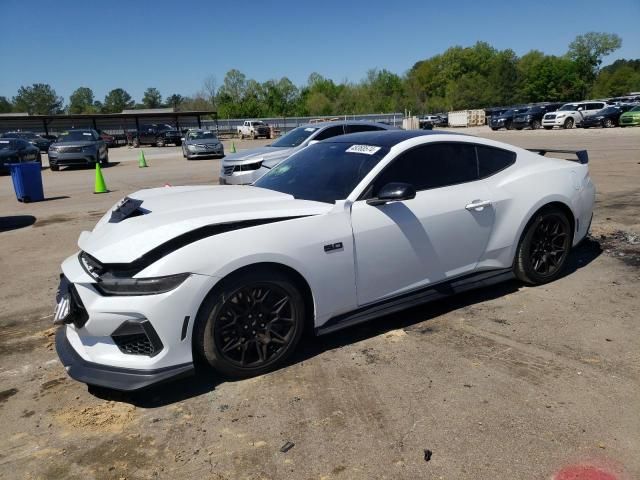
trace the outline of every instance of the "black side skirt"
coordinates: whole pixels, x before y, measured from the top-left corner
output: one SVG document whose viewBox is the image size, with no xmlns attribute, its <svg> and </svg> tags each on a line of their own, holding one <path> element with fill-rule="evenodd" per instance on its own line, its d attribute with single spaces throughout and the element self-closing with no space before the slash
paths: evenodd
<svg viewBox="0 0 640 480">
<path fill-rule="evenodd" d="M 379 317 L 393 313 L 431 301 L 466 291 L 499 283 L 515 278 L 512 268 L 508 268 L 474 273 L 435 284 L 364 306 L 350 312 L 333 317 L 324 324 L 316 329 L 316 335 L 321 335 L 329 333 Z"/>
<path fill-rule="evenodd" d="M 122 368 L 103 365 L 86 361 L 76 352 L 69 342 L 66 335 L 66 327 L 61 327 L 56 334 L 56 351 L 69 376 L 76 380 L 90 385 L 94 385 L 122 391 L 129 391 L 138 390 L 154 384 L 177 378 L 191 375 L 194 371 L 194 365 L 190 363 L 182 364 L 155 370 L 146 370 Z"/>
</svg>

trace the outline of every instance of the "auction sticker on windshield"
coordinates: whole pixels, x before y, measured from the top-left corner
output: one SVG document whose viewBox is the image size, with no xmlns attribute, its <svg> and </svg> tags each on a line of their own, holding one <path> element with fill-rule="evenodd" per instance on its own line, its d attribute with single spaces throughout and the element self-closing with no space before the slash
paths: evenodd
<svg viewBox="0 0 640 480">
<path fill-rule="evenodd" d="M 353 145 L 347 149 L 345 153 L 357 153 L 369 155 L 373 155 L 382 148 L 378 146 L 362 145 Z"/>
</svg>

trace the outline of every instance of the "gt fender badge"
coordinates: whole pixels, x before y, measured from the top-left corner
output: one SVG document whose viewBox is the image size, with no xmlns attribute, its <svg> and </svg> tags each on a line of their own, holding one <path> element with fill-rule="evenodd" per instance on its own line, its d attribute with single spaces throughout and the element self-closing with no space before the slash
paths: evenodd
<svg viewBox="0 0 640 480">
<path fill-rule="evenodd" d="M 342 242 L 336 242 L 338 243 L 329 244 L 324 246 L 324 251 L 327 253 L 334 251 L 343 249 L 343 245 Z"/>
</svg>

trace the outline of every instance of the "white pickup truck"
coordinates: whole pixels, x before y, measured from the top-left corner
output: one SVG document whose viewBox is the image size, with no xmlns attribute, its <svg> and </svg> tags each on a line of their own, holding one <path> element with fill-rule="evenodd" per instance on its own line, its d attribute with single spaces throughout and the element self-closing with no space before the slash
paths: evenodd
<svg viewBox="0 0 640 480">
<path fill-rule="evenodd" d="M 249 121 L 244 121 L 243 125 L 237 127 L 237 131 L 239 138 L 244 139 L 242 138 L 249 137 L 255 139 L 259 137 L 271 138 L 270 127 L 263 122 L 259 121 L 247 120 Z"/>
</svg>

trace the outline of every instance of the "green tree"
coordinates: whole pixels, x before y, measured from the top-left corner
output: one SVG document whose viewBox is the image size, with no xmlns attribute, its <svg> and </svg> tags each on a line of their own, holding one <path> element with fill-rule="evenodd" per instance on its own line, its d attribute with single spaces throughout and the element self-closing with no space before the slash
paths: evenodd
<svg viewBox="0 0 640 480">
<path fill-rule="evenodd" d="M 226 73 L 223 84 L 218 90 L 216 100 L 221 118 L 230 118 L 242 116 L 242 104 L 246 91 L 247 83 L 245 75 L 235 68 Z"/>
<path fill-rule="evenodd" d="M 621 59 L 616 61 L 612 64 L 602 68 L 599 73 L 594 84 L 590 95 L 594 97 L 604 97 L 625 95 L 633 91 L 640 91 L 640 59 L 632 60 L 625 60 Z"/>
<path fill-rule="evenodd" d="M 117 88 L 110 91 L 105 97 L 103 104 L 103 110 L 107 113 L 119 113 L 126 109 L 132 108 L 135 104 L 131 96 L 122 88 Z"/>
<path fill-rule="evenodd" d="M 158 89 L 151 87 L 146 89 L 143 95 L 142 102 L 145 108 L 151 108 L 149 109 L 157 108 L 161 107 L 162 103 L 162 97 Z"/>
<path fill-rule="evenodd" d="M 589 32 L 583 35 L 578 35 L 575 40 L 570 43 L 567 56 L 576 63 L 577 71 L 583 80 L 582 93 L 582 97 L 586 96 L 586 92 L 593 84 L 595 80 L 600 66 L 604 57 L 621 47 L 622 41 L 618 35 L 614 34 L 598 32 Z"/>
<path fill-rule="evenodd" d="M 95 111 L 94 104 L 94 95 L 92 90 L 87 87 L 80 87 L 71 94 L 69 98 L 68 112 L 71 114 L 92 113 Z"/>
<path fill-rule="evenodd" d="M 5 97 L 4 96 L 0 96 L 0 113 L 8 113 L 12 112 L 13 106 L 11 102 Z"/>
<path fill-rule="evenodd" d="M 185 99 L 182 95 L 178 94 L 172 94 L 166 98 L 166 102 L 168 106 L 172 107 L 174 110 L 178 110 L 182 107 L 181 106 Z"/>
<path fill-rule="evenodd" d="M 64 100 L 56 94 L 55 90 L 49 84 L 34 84 L 31 86 L 23 86 L 19 88 L 17 95 L 13 98 L 14 110 L 18 112 L 27 112 L 30 114 L 37 114 L 41 115 L 61 113 Z"/>
</svg>

